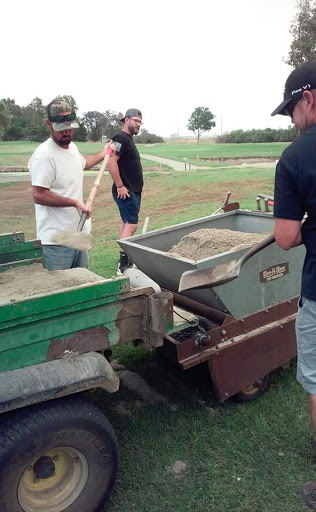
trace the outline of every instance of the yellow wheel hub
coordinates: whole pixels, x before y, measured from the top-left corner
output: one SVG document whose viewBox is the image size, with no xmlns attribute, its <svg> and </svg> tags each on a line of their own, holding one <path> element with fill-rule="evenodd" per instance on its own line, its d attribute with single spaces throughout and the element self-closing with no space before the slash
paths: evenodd
<svg viewBox="0 0 316 512">
<path fill-rule="evenodd" d="M 33 459 L 28 467 L 24 472 L 20 480 L 18 487 L 18 500 L 23 512 L 62 512 L 77 499 L 85 487 L 88 477 L 88 463 L 86 457 L 78 450 L 72 447 L 61 446 L 57 448 L 50 450 Z"/>
</svg>

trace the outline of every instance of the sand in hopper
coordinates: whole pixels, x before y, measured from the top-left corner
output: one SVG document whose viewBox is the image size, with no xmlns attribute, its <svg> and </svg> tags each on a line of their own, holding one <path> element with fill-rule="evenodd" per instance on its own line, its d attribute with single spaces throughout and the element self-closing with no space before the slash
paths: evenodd
<svg viewBox="0 0 316 512">
<path fill-rule="evenodd" d="M 94 244 L 94 242 L 92 234 L 85 232 L 61 231 L 55 233 L 51 239 L 54 244 L 63 246 L 79 250 L 88 250 L 92 248 Z"/>
<path fill-rule="evenodd" d="M 197 230 L 185 236 L 175 245 L 170 250 L 168 254 L 176 258 L 181 257 L 196 261 L 226 252 L 234 252 L 242 249 L 249 248 L 266 238 L 267 234 L 249 233 L 226 229 L 208 228 Z"/>
</svg>

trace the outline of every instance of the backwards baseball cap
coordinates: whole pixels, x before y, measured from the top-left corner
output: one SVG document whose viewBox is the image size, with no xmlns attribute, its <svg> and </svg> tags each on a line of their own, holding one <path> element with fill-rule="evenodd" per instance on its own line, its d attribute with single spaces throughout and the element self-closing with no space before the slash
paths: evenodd
<svg viewBox="0 0 316 512">
<path fill-rule="evenodd" d="M 79 124 L 75 121 L 76 117 L 76 114 L 71 105 L 66 101 L 62 98 L 55 98 L 47 107 L 47 111 L 48 119 L 52 124 L 53 129 L 57 131 L 70 130 L 70 129 L 79 128 Z"/>
<path fill-rule="evenodd" d="M 311 90 L 316 88 L 316 60 L 309 62 L 305 63 L 294 70 L 289 76 L 286 81 L 284 91 L 284 98 L 282 103 L 272 112 L 272 116 L 279 114 L 283 115 L 287 115 L 286 108 L 288 104 L 295 103 L 301 98 L 305 90 Z"/>
<path fill-rule="evenodd" d="M 142 114 L 140 110 L 133 108 L 131 108 L 127 110 L 124 117 L 119 120 L 122 122 L 124 122 L 125 118 L 128 117 L 132 117 L 134 116 L 142 118 Z"/>
</svg>

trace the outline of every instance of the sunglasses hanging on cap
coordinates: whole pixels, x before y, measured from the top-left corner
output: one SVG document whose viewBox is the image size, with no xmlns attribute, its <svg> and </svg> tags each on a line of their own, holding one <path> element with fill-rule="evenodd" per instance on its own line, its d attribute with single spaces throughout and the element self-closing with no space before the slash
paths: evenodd
<svg viewBox="0 0 316 512">
<path fill-rule="evenodd" d="M 72 114 L 63 115 L 49 116 L 49 120 L 52 122 L 57 123 L 69 122 L 72 121 L 76 119 L 76 114 L 74 113 L 70 113 Z"/>
</svg>

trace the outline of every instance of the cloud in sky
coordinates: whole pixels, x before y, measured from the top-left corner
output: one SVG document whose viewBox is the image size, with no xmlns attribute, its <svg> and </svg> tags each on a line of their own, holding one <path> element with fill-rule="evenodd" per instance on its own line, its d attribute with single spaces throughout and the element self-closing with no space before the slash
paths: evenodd
<svg viewBox="0 0 316 512">
<path fill-rule="evenodd" d="M 291 70 L 282 60 L 288 56 L 291 39 L 289 29 L 297 8 L 297 0 L 168 0 L 153 1 L 143 0 L 122 0 L 112 3 L 96 0 L 82 3 L 72 0 L 67 2 L 34 0 L 3 0 L 1 11 L 2 23 L 0 37 L 2 78 L 0 84 L 0 99 L 9 97 L 25 107 L 36 95 L 46 104 L 57 94 L 71 94 L 77 102 L 80 113 L 90 110 L 111 110 L 124 112 L 129 106 L 143 110 L 144 128 L 166 137 L 173 133 L 188 134 L 186 125 L 193 110 L 199 106 L 208 107 L 216 116 L 216 133 L 238 129 L 287 127 L 291 121 L 281 115 L 271 119 L 270 114 L 282 99 L 284 83 Z"/>
</svg>

